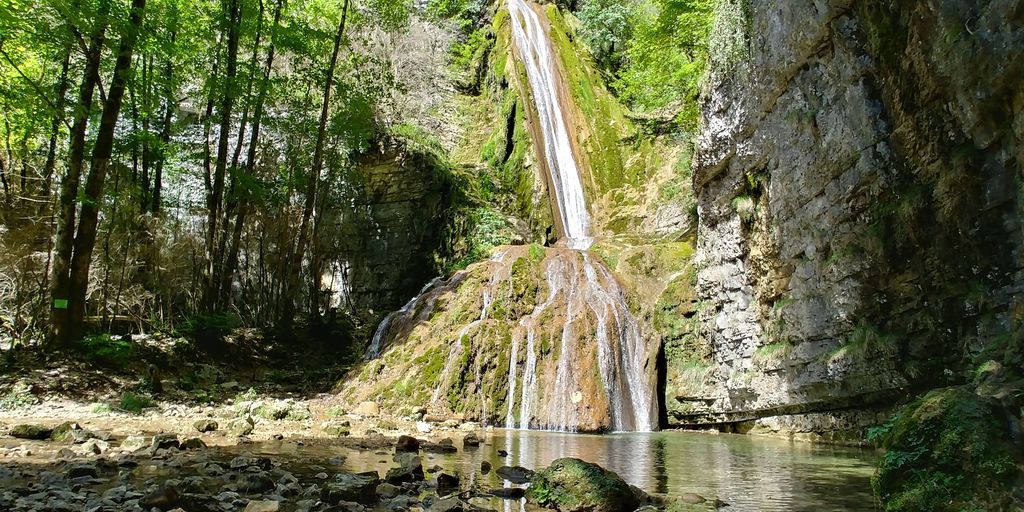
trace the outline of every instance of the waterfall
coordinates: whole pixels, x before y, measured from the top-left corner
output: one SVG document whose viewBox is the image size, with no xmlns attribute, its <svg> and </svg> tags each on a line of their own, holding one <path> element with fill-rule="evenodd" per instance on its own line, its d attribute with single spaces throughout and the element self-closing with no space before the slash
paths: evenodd
<svg viewBox="0 0 1024 512">
<path fill-rule="evenodd" d="M 437 339 L 450 344 L 430 399 L 431 406 L 444 408 L 450 392 L 465 392 L 451 385 L 465 382 L 469 370 L 461 366 L 472 357 L 475 365 L 474 393 L 480 393 L 482 409 L 492 397 L 481 394 L 485 377 L 481 372 L 479 334 L 508 326 L 509 353 L 504 424 L 508 428 L 572 431 L 581 430 L 650 431 L 657 427 L 652 358 L 641 328 L 628 307 L 625 292 L 608 266 L 587 252 L 594 241 L 569 125 L 559 92 L 565 89 L 551 42 L 539 15 L 523 0 L 508 0 L 517 55 L 523 61 L 538 116 L 539 131 L 543 140 L 533 142 L 542 149 L 553 190 L 553 200 L 564 230 L 564 247 L 546 248 L 542 261 L 534 258 L 531 247 L 503 247 L 489 260 L 461 272 L 439 285 L 431 284 L 400 311 L 388 316 L 378 329 L 371 346 L 371 357 L 376 357 L 387 340 L 408 331 L 416 322 L 429 322 L 439 297 L 458 288 L 460 282 L 470 274 L 474 293 L 479 293 L 480 303 L 474 303 L 469 323 L 463 310 L 457 313 L 458 322 L 442 319 L 437 322 L 444 329 L 428 331 Z M 526 259 L 529 276 L 547 287 L 544 301 L 534 305 L 531 313 L 509 318 L 507 301 L 495 306 L 495 300 L 509 301 L 515 264 Z M 419 306 L 422 295 L 428 295 L 424 305 Z M 404 325 L 405 332 L 394 328 L 396 324 Z M 444 306 L 436 314 L 445 315 Z"/>
<path fill-rule="evenodd" d="M 524 0 L 508 0 L 508 7 L 512 20 L 513 39 L 520 58 L 524 65 L 538 115 L 538 122 L 543 138 L 542 151 L 549 171 L 556 198 L 557 209 L 565 231 L 566 243 L 569 248 L 583 250 L 589 248 L 593 243 L 591 228 L 578 166 L 569 131 L 569 124 L 564 115 L 559 92 L 562 81 L 555 60 L 555 55 L 549 38 L 542 25 L 539 17 Z"/>
<path fill-rule="evenodd" d="M 424 286 L 419 293 L 399 310 L 391 313 L 380 323 L 373 336 L 365 356 L 365 360 L 371 360 L 379 357 L 383 349 L 383 344 L 387 339 L 391 328 L 396 319 L 402 317 L 407 316 L 414 312 L 422 297 L 426 296 L 426 292 L 432 288 L 440 282 L 442 278 L 435 278 Z"/>
</svg>

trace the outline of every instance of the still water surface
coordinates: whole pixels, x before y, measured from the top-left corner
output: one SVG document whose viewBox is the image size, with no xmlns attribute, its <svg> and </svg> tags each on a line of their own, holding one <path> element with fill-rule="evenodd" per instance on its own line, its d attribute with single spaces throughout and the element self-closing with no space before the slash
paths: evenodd
<svg viewBox="0 0 1024 512">
<path fill-rule="evenodd" d="M 487 460 L 496 468 L 502 465 L 516 465 L 538 470 L 561 457 L 574 457 L 596 463 L 621 475 L 626 481 L 649 492 L 677 496 L 687 492 L 711 498 L 717 497 L 730 504 L 730 511 L 845 511 L 878 510 L 870 489 L 869 480 L 874 468 L 874 452 L 746 436 L 671 432 L 635 434 L 587 435 L 511 430 L 496 430 L 489 433 L 481 447 L 463 451 L 458 439 L 459 452 L 454 454 L 424 454 L 424 467 L 440 466 L 461 476 L 462 486 L 485 490 L 503 485 L 493 471 L 485 477 L 480 470 L 480 463 Z M 353 471 L 377 470 L 383 474 L 393 465 L 390 452 L 346 451 L 345 469 Z M 338 450 L 319 444 L 285 448 L 300 457 L 323 458 L 325 449 L 337 454 Z M 268 453 L 281 455 L 282 446 L 264 446 Z M 498 502 L 487 508 L 509 509 L 509 503 Z M 512 512 L 520 510 L 520 505 L 513 502 Z M 501 457 L 499 450 L 509 453 Z"/>
</svg>

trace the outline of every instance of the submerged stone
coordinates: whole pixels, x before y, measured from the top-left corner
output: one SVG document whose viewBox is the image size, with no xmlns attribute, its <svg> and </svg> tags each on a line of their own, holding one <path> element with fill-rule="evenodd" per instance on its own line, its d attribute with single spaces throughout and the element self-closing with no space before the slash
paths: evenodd
<svg viewBox="0 0 1024 512">
<path fill-rule="evenodd" d="M 325 503 L 336 505 L 341 502 L 353 502 L 365 504 L 370 504 L 376 501 L 378 487 L 381 483 L 379 476 L 376 472 L 369 472 L 360 474 L 342 473 L 337 474 L 332 481 L 328 482 L 323 485 L 320 497 Z"/>
<path fill-rule="evenodd" d="M 497 475 L 503 479 L 515 484 L 523 484 L 528 483 L 535 473 L 528 469 L 518 466 L 501 466 L 496 471 Z"/>
<path fill-rule="evenodd" d="M 394 484 L 423 481 L 425 477 L 421 459 L 417 454 L 405 452 L 397 454 L 394 459 L 399 465 L 399 467 L 390 469 L 385 478 L 387 482 Z"/>
</svg>

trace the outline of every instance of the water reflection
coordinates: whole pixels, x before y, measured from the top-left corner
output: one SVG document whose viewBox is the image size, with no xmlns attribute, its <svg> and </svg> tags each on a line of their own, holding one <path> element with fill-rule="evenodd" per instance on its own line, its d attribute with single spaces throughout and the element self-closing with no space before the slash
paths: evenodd
<svg viewBox="0 0 1024 512">
<path fill-rule="evenodd" d="M 424 466 L 430 468 L 436 465 L 462 476 L 463 485 L 482 490 L 505 486 L 493 471 L 485 476 L 479 467 L 485 460 L 494 466 L 517 465 L 532 469 L 544 468 L 557 458 L 574 457 L 596 463 L 621 475 L 626 481 L 649 492 L 677 496 L 687 492 L 709 497 L 718 497 L 732 505 L 728 510 L 775 511 L 878 510 L 870 489 L 869 481 L 875 457 L 869 452 L 745 436 L 678 433 L 587 435 L 515 430 L 495 430 L 479 448 L 446 455 L 424 454 Z M 345 468 L 354 471 L 377 470 L 383 474 L 392 464 L 390 452 L 346 452 Z M 527 509 L 524 502 L 496 501 L 489 508 L 510 512 L 521 512 Z M 315 457 L 324 446 L 293 447 L 296 456 Z"/>
</svg>

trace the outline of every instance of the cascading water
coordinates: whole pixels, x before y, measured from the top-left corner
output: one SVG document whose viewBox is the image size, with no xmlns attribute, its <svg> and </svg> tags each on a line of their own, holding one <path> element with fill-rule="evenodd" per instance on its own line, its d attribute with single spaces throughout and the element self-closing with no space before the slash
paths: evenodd
<svg viewBox="0 0 1024 512">
<path fill-rule="evenodd" d="M 428 290 L 440 282 L 441 278 L 436 278 L 423 287 L 419 293 L 399 310 L 391 313 L 381 322 L 375 332 L 365 356 L 365 360 L 371 360 L 379 357 L 382 352 L 383 344 L 388 337 L 392 325 L 396 318 L 406 316 L 415 311 L 417 306 Z"/>
<path fill-rule="evenodd" d="M 539 262 L 527 247 L 509 247 L 499 250 L 490 261 L 458 273 L 446 281 L 431 284 L 401 310 L 388 316 L 376 331 L 368 358 L 376 358 L 387 341 L 412 331 L 418 323 L 430 324 L 435 316 L 444 317 L 447 311 L 460 320 L 452 323 L 438 320 L 443 330 L 427 330 L 443 342 L 444 357 L 430 397 L 430 405 L 443 408 L 451 396 L 464 402 L 469 394 L 478 395 L 479 417 L 487 417 L 488 400 L 504 399 L 505 427 L 574 431 L 578 430 L 649 431 L 656 427 L 656 400 L 654 396 L 652 353 L 646 343 L 639 324 L 629 310 L 622 287 L 604 263 L 586 252 L 594 241 L 568 121 L 559 91 L 565 88 L 551 43 L 539 16 L 524 0 L 508 0 L 514 43 L 526 70 L 536 109 L 542 141 L 534 141 L 542 149 L 564 233 L 564 248 L 546 248 Z M 514 293 L 517 264 L 525 260 L 531 265 L 528 279 L 539 280 L 546 289 L 543 302 L 535 304 L 531 312 L 509 318 L 509 303 L 495 305 L 495 301 L 521 300 Z M 473 317 L 437 304 L 465 280 L 478 286 L 479 301 L 472 306 Z M 509 359 L 486 375 L 480 372 L 487 340 L 493 344 L 494 332 L 505 332 L 508 336 L 498 350 L 507 350 Z M 500 399 L 482 393 L 507 366 L 508 373 Z M 426 351 L 419 359 L 430 360 Z"/>
<path fill-rule="evenodd" d="M 554 190 L 559 214 L 565 231 L 566 243 L 569 248 L 587 250 L 593 243 L 592 233 L 576 156 L 573 150 L 569 127 L 559 95 L 561 81 L 550 40 L 541 23 L 540 18 L 524 0 L 508 0 L 508 8 L 512 18 L 513 39 L 520 58 L 524 65 L 536 107 L 539 127 L 543 138 L 542 150 Z"/>
</svg>

